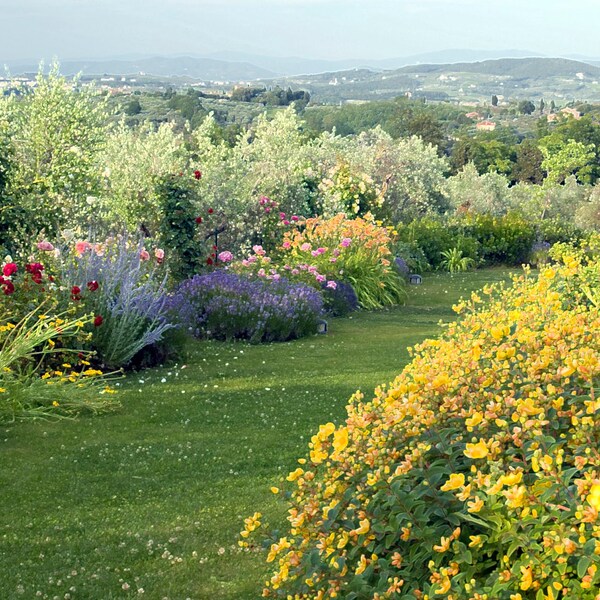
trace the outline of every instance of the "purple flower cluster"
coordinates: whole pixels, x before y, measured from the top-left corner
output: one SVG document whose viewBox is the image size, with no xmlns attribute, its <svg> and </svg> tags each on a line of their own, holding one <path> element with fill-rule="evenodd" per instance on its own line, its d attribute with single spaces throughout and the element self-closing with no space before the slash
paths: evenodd
<svg viewBox="0 0 600 600">
<path fill-rule="evenodd" d="M 323 302 L 320 294 L 313 288 L 300 284 L 293 284 L 282 278 L 278 280 L 251 280 L 224 270 L 218 270 L 206 275 L 197 275 L 183 282 L 169 299 L 168 309 L 181 324 L 196 337 L 208 337 L 218 339 L 247 339 L 254 343 L 289 340 L 316 332 L 317 322 L 323 312 Z"/>
</svg>

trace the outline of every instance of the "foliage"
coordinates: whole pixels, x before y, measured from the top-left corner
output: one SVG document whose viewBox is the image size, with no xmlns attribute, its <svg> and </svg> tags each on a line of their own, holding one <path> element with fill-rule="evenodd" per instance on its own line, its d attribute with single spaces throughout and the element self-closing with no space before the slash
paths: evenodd
<svg viewBox="0 0 600 600">
<path fill-rule="evenodd" d="M 472 257 L 463 256 L 463 252 L 460 248 L 456 247 L 443 252 L 442 253 L 443 260 L 440 265 L 452 274 L 466 271 L 475 266 L 475 261 Z"/>
<path fill-rule="evenodd" d="M 600 371 L 600 346 L 594 332 L 600 325 L 598 309 L 574 304 L 567 285 L 583 268 L 572 256 L 563 267 L 543 269 L 537 280 L 526 274 L 516 279 L 512 288 L 496 293 L 488 289 L 456 308 L 467 314 L 438 340 L 429 341 L 417 347 L 412 363 L 387 387 L 380 387 L 370 402 L 357 392 L 349 404 L 345 426 L 322 425 L 311 440 L 309 457 L 287 477 L 286 503 L 289 508 L 289 534 L 272 538 L 267 561 L 274 564 L 263 594 L 268 597 L 391 597 L 496 598 L 500 600 L 569 597 L 593 600 L 598 588 L 597 528 L 600 505 L 598 402 L 593 384 Z M 249 517 L 240 543 L 244 546 L 260 522 Z"/>
<path fill-rule="evenodd" d="M 198 214 L 197 182 L 201 176 L 198 170 L 198 176 L 168 175 L 157 185 L 156 192 L 161 201 L 160 218 L 158 226 L 158 236 L 169 258 L 168 265 L 172 276 L 178 281 L 189 277 L 198 272 L 200 265 L 208 258 L 205 250 L 206 240 L 199 241 L 198 236 L 198 219 L 203 220 Z"/>
<path fill-rule="evenodd" d="M 161 197 L 158 188 L 167 176 L 186 171 L 188 157 L 184 151 L 182 136 L 175 133 L 171 124 L 162 124 L 156 129 L 149 124 L 134 128 L 128 128 L 122 121 L 107 139 L 106 144 L 98 160 L 99 169 L 103 175 L 103 185 L 96 212 L 103 222 L 108 233 L 126 228 L 133 233 L 139 231 L 141 226 L 155 236 L 162 217 Z"/>
<path fill-rule="evenodd" d="M 54 64 L 46 77 L 40 69 L 35 90 L 0 97 L 0 140 L 7 145 L 9 161 L 5 168 L 6 186 L 3 209 L 19 219 L 19 226 L 8 231 L 9 239 L 7 245 L 12 249 L 20 246 L 19 237 L 36 234 L 43 229 L 51 237 L 61 228 L 78 224 L 87 225 L 92 217 L 87 200 L 97 194 L 100 181 L 96 165 L 96 157 L 105 140 L 107 116 L 105 103 L 97 101 L 94 88 L 82 88 L 77 80 L 68 81 L 60 75 L 58 65 Z"/>
<path fill-rule="evenodd" d="M 161 265 L 164 255 L 161 249 L 156 249 L 154 261 L 150 259 L 149 253 L 141 243 L 135 243 L 124 237 L 108 239 L 100 245 L 87 242 L 78 242 L 73 255 L 64 257 L 62 278 L 73 283 L 80 290 L 89 291 L 82 299 L 86 309 L 94 314 L 94 331 L 91 343 L 103 365 L 118 368 L 126 367 L 138 352 L 144 348 L 159 343 L 163 334 L 174 326 L 168 319 L 165 311 L 166 299 L 166 281 L 167 275 Z"/>
<path fill-rule="evenodd" d="M 284 279 L 270 280 L 251 280 L 219 268 L 208 275 L 197 275 L 178 286 L 169 302 L 169 309 L 178 321 L 194 336 L 228 340 L 245 339 L 252 343 L 284 341 L 305 336 L 316 332 L 317 322 L 323 307 L 320 294 L 310 287 L 299 284 L 292 284 Z"/>
<path fill-rule="evenodd" d="M 37 418 L 46 419 L 57 419 L 75 415 L 83 412 L 100 413 L 115 409 L 119 405 L 110 397 L 115 390 L 108 385 L 110 378 L 103 375 L 101 371 L 91 369 L 83 354 L 75 352 L 69 357 L 69 349 L 57 348 L 57 342 L 77 338 L 87 322 L 92 321 L 89 317 L 70 319 L 63 313 L 51 318 L 41 313 L 42 305 L 25 315 L 17 323 L 5 316 L 0 320 L 0 422 Z M 69 361 L 54 369 L 44 370 L 42 366 L 54 362 L 47 356 L 59 354 Z M 78 363 L 75 367 L 71 362 Z"/>
<path fill-rule="evenodd" d="M 446 180 L 444 191 L 451 207 L 456 211 L 462 212 L 471 210 L 475 212 L 496 215 L 505 214 L 510 208 L 510 202 L 508 189 L 510 183 L 507 177 L 498 173 L 485 173 L 480 175 L 473 163 L 468 163 L 460 172 Z"/>
<path fill-rule="evenodd" d="M 377 211 L 382 205 L 384 200 L 382 192 L 375 187 L 372 179 L 367 174 L 353 171 L 348 163 L 338 162 L 330 171 L 328 175 L 319 185 L 319 189 L 323 194 L 323 214 L 328 217 L 343 212 L 355 216 L 360 216 Z"/>
</svg>

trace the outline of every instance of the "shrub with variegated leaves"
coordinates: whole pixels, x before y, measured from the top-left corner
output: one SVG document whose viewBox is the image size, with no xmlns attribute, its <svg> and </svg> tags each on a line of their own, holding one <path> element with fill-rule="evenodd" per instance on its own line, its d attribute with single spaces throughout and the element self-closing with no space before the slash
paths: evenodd
<svg viewBox="0 0 600 600">
<path fill-rule="evenodd" d="M 282 486 L 288 509 L 288 531 L 266 540 L 272 572 L 263 592 L 266 597 L 371 599 L 375 598 L 473 600 L 556 600 L 560 598 L 597 599 L 600 586 L 600 408 L 596 381 L 600 373 L 600 312 L 596 303 L 598 259 L 566 252 L 560 265 L 542 269 L 537 277 L 525 271 L 509 289 L 487 289 L 455 307 L 463 318 L 450 326 L 439 339 L 426 341 L 414 350 L 413 360 L 389 386 L 381 386 L 370 400 L 357 393 L 350 401 L 345 426 L 323 425 L 311 440 L 309 454 Z M 254 544 L 255 534 L 246 526 L 240 545 Z"/>
</svg>

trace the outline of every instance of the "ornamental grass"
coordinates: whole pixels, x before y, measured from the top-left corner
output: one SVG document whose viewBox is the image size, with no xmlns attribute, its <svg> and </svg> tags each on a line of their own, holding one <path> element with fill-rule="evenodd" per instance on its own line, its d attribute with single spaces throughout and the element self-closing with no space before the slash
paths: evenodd
<svg viewBox="0 0 600 600">
<path fill-rule="evenodd" d="M 391 384 L 378 388 L 370 401 L 358 393 L 348 403 L 346 425 L 325 424 L 313 435 L 308 455 L 275 493 L 284 495 L 288 508 L 288 530 L 267 537 L 268 561 L 273 568 L 262 595 L 298 599 L 343 598 L 347 599 L 554 600 L 559 598 L 598 599 L 600 550 L 600 408 L 596 383 L 600 370 L 600 313 L 595 303 L 600 262 L 567 253 L 560 265 L 542 269 L 537 277 L 526 271 L 507 289 L 486 288 L 455 308 L 463 316 L 438 339 L 426 341 L 414 350 L 413 360 Z M 248 519 L 239 545 L 252 547 L 265 526 L 260 513 Z"/>
</svg>

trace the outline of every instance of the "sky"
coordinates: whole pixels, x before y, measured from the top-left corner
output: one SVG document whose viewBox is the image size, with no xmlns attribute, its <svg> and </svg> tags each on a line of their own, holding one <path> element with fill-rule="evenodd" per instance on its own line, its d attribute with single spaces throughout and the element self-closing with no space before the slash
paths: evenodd
<svg viewBox="0 0 600 600">
<path fill-rule="evenodd" d="M 199 0 L 0 0 L 0 61 L 57 57 L 62 60 L 78 58 L 102 58 L 144 55 L 204 55 L 225 51 L 238 51 L 269 56 L 297 56 L 322 59 L 391 58 L 447 49 L 495 50 L 510 49 L 526 50 L 550 56 L 580 55 L 600 58 L 600 37 L 596 31 L 600 19 L 600 0 L 579 0 L 575 3 L 565 0 Z"/>
</svg>

